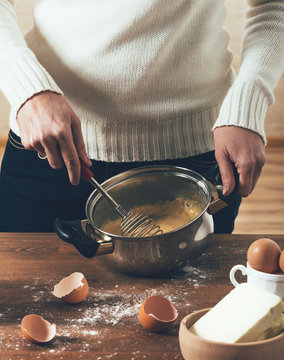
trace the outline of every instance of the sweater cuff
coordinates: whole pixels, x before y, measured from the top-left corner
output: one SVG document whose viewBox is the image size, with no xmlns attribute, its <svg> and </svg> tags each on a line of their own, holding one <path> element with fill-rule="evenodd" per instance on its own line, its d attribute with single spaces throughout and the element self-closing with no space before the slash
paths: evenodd
<svg viewBox="0 0 284 360">
<path fill-rule="evenodd" d="M 213 127 L 213 131 L 216 127 L 227 126 L 236 126 L 245 128 L 253 131 L 259 134 L 262 138 L 265 144 L 267 143 L 265 134 L 264 123 L 265 118 L 268 106 L 273 103 L 274 97 L 272 93 L 266 92 L 263 86 L 256 81 L 254 82 L 243 82 L 239 83 L 237 79 L 228 92 L 221 107 L 219 115 Z"/>
<path fill-rule="evenodd" d="M 52 91 L 60 94 L 64 94 L 53 79 L 37 60 L 32 51 L 28 49 L 29 50 L 20 51 L 10 58 L 0 70 L 0 78 L 1 90 L 7 99 L 13 109 L 17 112 L 22 105 L 30 98 L 34 95 L 43 91 Z"/>
</svg>

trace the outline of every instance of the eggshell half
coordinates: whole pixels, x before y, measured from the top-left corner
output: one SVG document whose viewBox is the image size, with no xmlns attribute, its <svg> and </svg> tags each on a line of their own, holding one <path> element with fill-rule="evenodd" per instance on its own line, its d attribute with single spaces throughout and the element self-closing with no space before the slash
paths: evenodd
<svg viewBox="0 0 284 360">
<path fill-rule="evenodd" d="M 43 343 L 48 342 L 53 339 L 56 334 L 56 324 L 51 324 L 40 316 L 35 314 L 31 314 L 24 317 L 21 322 L 21 331 L 24 337 L 29 341 L 36 343 Z"/>
<path fill-rule="evenodd" d="M 64 302 L 72 304 L 80 303 L 87 297 L 89 289 L 88 283 L 86 279 L 82 273 L 76 272 L 63 279 L 57 284 L 54 287 L 53 295 L 57 297 L 62 299 Z"/>
<path fill-rule="evenodd" d="M 176 319 L 178 315 L 177 311 L 168 299 L 158 295 L 153 295 L 148 298 L 144 301 L 140 307 L 139 312 L 139 318 L 140 322 L 144 328 L 151 331 L 156 332 L 164 331 L 173 324 Z"/>
<path fill-rule="evenodd" d="M 260 238 L 252 243 L 248 248 L 247 257 L 248 262 L 251 267 L 256 270 L 263 272 L 269 273 L 273 273 L 279 270 L 279 258 L 281 253 L 281 249 L 277 243 L 271 239 L 265 238 Z"/>
</svg>

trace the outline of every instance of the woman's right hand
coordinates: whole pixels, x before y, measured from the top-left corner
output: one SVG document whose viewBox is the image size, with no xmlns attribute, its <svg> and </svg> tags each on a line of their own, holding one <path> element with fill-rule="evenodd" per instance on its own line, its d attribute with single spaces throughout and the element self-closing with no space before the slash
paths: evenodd
<svg viewBox="0 0 284 360">
<path fill-rule="evenodd" d="M 86 153 L 81 127 L 81 122 L 71 107 L 62 95 L 50 91 L 46 91 L 35 95 L 24 103 L 17 114 L 17 121 L 23 146 L 29 150 L 35 150 L 42 156 L 46 156 L 50 166 L 54 169 L 62 168 L 65 164 L 71 184 L 76 185 L 80 183 L 80 159 L 86 166 L 91 167 L 91 162 Z"/>
</svg>

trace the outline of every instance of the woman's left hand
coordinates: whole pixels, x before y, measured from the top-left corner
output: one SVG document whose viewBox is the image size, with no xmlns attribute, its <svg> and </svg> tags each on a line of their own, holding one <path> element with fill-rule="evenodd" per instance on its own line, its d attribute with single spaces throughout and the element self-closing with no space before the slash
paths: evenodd
<svg viewBox="0 0 284 360">
<path fill-rule="evenodd" d="M 239 176 L 239 180 L 237 194 L 243 197 L 247 197 L 253 190 L 261 173 L 264 164 L 266 159 L 265 148 L 263 140 L 260 135 L 250 130 L 235 126 L 225 126 L 215 128 L 214 132 L 215 150 L 215 156 L 219 166 L 223 184 L 223 195 L 226 196 L 230 194 L 235 187 L 234 167 L 235 167 Z"/>
</svg>

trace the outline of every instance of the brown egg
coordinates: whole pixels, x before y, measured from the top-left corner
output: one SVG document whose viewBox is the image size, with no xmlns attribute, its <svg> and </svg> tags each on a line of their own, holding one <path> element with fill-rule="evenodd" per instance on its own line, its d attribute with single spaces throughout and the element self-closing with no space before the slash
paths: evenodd
<svg viewBox="0 0 284 360">
<path fill-rule="evenodd" d="M 24 337 L 29 341 L 36 343 L 43 343 L 48 342 L 53 339 L 56 334 L 56 324 L 51 324 L 40 316 L 35 314 L 31 314 L 24 317 L 21 322 L 21 331 Z"/>
<path fill-rule="evenodd" d="M 179 314 L 169 300 L 161 296 L 157 295 L 153 295 L 148 298 L 144 301 L 140 307 L 139 312 L 139 318 L 140 322 L 145 329 L 155 332 L 157 332 L 165 330 L 173 324 Z"/>
<path fill-rule="evenodd" d="M 56 285 L 54 287 L 53 295 L 57 297 L 62 299 L 64 302 L 72 304 L 80 303 L 87 297 L 89 288 L 88 283 L 86 279 L 82 273 L 76 272 L 63 279 Z"/>
<path fill-rule="evenodd" d="M 284 250 L 283 250 L 280 255 L 279 260 L 279 266 L 282 272 L 284 272 Z"/>
<path fill-rule="evenodd" d="M 274 272 L 279 271 L 279 257 L 281 253 L 281 250 L 278 244 L 274 241 L 270 239 L 266 238 L 260 238 L 252 243 L 249 248 L 247 254 L 247 259 L 250 266 L 256 270 L 263 272 L 270 273 Z"/>
</svg>

